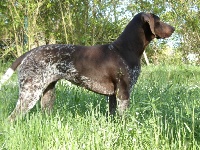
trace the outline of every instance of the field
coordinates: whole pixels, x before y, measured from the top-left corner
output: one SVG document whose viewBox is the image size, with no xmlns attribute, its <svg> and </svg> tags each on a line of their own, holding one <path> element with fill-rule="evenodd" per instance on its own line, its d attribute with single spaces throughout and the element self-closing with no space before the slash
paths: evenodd
<svg viewBox="0 0 200 150">
<path fill-rule="evenodd" d="M 169 149 L 176 150 L 195 150 L 200 149 L 200 67 L 196 66 L 183 65 L 177 66 L 143 66 L 142 72 L 131 96 L 131 106 L 125 117 L 117 117 L 113 118 L 107 117 L 108 105 L 105 96 L 98 95 L 81 88 L 74 86 L 70 86 L 64 82 L 58 82 L 56 91 L 57 97 L 53 111 L 51 115 L 43 114 L 40 109 L 40 103 L 20 120 L 10 123 L 6 121 L 7 116 L 11 113 L 15 106 L 18 96 L 17 74 L 13 75 L 11 79 L 3 86 L 0 92 L 0 150 L 45 150 L 49 149 L 54 150 L 79 150 L 77 149 L 98 150 L 167 150 Z M 1 76 L 8 66 L 0 65 L 0 74 Z"/>
</svg>

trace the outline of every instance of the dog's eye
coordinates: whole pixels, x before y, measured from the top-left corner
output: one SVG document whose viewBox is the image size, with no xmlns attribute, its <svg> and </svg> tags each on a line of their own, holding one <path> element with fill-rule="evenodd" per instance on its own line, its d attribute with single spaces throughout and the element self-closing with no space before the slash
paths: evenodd
<svg viewBox="0 0 200 150">
<path fill-rule="evenodd" d="M 160 26 L 160 22 L 156 22 L 155 26 Z"/>
</svg>

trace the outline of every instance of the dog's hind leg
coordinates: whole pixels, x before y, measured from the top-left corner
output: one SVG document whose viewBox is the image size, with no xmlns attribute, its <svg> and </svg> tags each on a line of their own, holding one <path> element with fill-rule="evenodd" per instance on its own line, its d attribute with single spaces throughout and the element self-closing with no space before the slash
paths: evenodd
<svg viewBox="0 0 200 150">
<path fill-rule="evenodd" d="M 10 121 L 14 121 L 16 118 L 21 116 L 28 112 L 28 111 L 34 107 L 36 103 L 39 99 L 42 94 L 43 89 L 41 88 L 42 86 L 33 85 L 29 86 L 24 85 L 22 88 L 20 88 L 19 98 L 17 102 L 16 106 L 14 110 L 8 118 Z"/>
<path fill-rule="evenodd" d="M 42 110 L 48 113 L 50 113 L 54 103 L 56 95 L 55 94 L 55 86 L 57 81 L 50 83 L 43 93 L 42 97 L 41 98 L 41 104 Z"/>
</svg>

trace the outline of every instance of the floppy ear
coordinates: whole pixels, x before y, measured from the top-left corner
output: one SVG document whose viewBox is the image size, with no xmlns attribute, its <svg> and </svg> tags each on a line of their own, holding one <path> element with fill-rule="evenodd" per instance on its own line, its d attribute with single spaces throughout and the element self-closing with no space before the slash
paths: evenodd
<svg viewBox="0 0 200 150">
<path fill-rule="evenodd" d="M 155 35 L 154 26 L 154 19 L 152 15 L 150 14 L 142 14 L 142 17 L 145 23 L 146 21 L 149 25 L 152 33 Z"/>
</svg>

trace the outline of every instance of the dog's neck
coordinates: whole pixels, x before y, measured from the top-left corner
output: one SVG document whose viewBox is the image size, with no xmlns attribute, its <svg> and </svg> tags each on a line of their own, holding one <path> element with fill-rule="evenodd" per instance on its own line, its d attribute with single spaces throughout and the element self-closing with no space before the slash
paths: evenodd
<svg viewBox="0 0 200 150">
<path fill-rule="evenodd" d="M 149 28 L 147 31 L 148 25 L 149 24 L 145 24 L 144 27 L 141 27 L 141 25 L 137 23 L 134 22 L 137 22 L 133 19 L 127 26 L 120 36 L 115 40 L 112 44 L 115 48 L 117 52 L 121 53 L 120 54 L 124 59 L 130 67 L 134 67 L 135 65 L 140 64 L 140 59 L 146 47 L 150 42 L 150 41 L 154 39 L 155 37 L 152 33 L 148 33 L 151 32 Z M 152 36 L 149 36 L 150 35 Z"/>
</svg>

